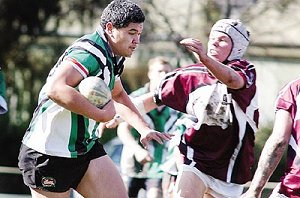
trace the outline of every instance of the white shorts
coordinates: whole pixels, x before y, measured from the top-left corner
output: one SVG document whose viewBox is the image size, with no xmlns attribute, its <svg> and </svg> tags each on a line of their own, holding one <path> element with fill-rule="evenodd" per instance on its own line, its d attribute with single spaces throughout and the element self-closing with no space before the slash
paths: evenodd
<svg viewBox="0 0 300 198">
<path fill-rule="evenodd" d="M 243 190 L 244 186 L 242 185 L 232 183 L 228 183 L 215 178 L 206 174 L 205 174 L 197 169 L 196 167 L 192 167 L 187 165 L 182 165 L 182 167 L 180 171 L 179 170 L 178 178 L 180 178 L 182 174 L 182 172 L 187 171 L 192 172 L 198 176 L 204 183 L 207 189 L 206 193 L 211 195 L 216 198 L 238 198 L 243 192 Z"/>
<path fill-rule="evenodd" d="M 280 186 L 281 183 L 277 184 L 277 186 L 273 189 L 272 194 L 268 197 L 271 198 L 288 198 L 288 197 L 282 194 L 278 193 Z"/>
</svg>

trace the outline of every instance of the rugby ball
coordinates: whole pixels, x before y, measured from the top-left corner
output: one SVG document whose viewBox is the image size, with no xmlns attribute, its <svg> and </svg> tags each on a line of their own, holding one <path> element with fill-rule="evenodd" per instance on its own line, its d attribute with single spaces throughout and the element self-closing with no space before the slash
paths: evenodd
<svg viewBox="0 0 300 198">
<path fill-rule="evenodd" d="M 101 78 L 93 76 L 91 76 L 84 79 L 79 83 L 78 88 L 79 92 L 91 102 L 91 103 L 99 108 L 103 108 L 111 99 L 111 92 L 107 85 L 105 83 Z"/>
</svg>

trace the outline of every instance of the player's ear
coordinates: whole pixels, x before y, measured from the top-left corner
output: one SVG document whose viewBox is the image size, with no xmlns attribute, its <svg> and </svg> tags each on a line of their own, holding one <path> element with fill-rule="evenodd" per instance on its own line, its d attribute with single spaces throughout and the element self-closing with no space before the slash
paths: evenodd
<svg viewBox="0 0 300 198">
<path fill-rule="evenodd" d="M 113 37 L 113 24 L 111 22 L 107 22 L 109 23 L 106 23 L 105 28 L 106 32 L 112 37 Z"/>
</svg>

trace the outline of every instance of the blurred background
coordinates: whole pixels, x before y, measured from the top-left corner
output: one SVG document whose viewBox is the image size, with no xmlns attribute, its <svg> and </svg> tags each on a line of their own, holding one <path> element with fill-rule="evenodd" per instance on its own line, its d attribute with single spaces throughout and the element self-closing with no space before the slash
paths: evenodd
<svg viewBox="0 0 300 198">
<path fill-rule="evenodd" d="M 278 91 L 289 81 L 299 76 L 300 72 L 300 42 L 299 37 L 300 29 L 298 25 L 300 21 L 300 0 L 200 0 L 135 0 L 144 10 L 146 17 L 141 43 L 133 56 L 124 63 L 126 68 L 122 78 L 126 90 L 130 92 L 138 88 L 148 81 L 146 73 L 148 59 L 158 55 L 169 57 L 174 68 L 193 63 L 195 58 L 177 44 L 182 38 L 191 37 L 199 38 L 206 44 L 208 34 L 213 23 L 221 18 L 240 18 L 249 29 L 251 33 L 251 43 L 246 56 L 257 68 L 260 114 L 260 127 L 256 140 L 256 162 L 265 141 L 271 132 L 274 115 L 274 104 Z M 22 137 L 28 125 L 37 102 L 38 93 L 45 80 L 48 73 L 66 47 L 76 39 L 84 34 L 93 32 L 98 25 L 101 12 L 110 0 L 0 0 L 0 64 L 5 75 L 7 88 L 6 92 L 9 112 L 0 116 L 0 193 L 28 194 L 28 189 L 23 184 L 22 179 L 17 170 L 17 156 Z M 278 183 L 284 166 L 284 158 L 270 180 Z M 104 135 L 101 141 L 104 143 L 108 142 L 116 136 L 115 130 L 108 130 Z"/>
</svg>

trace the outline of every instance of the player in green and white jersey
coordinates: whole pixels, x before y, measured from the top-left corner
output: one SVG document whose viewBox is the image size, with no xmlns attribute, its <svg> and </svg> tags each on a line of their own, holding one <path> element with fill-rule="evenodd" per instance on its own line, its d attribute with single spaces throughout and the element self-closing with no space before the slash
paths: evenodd
<svg viewBox="0 0 300 198">
<path fill-rule="evenodd" d="M 85 197 L 106 197 L 113 198 L 128 197 L 124 185 L 117 169 L 102 147 L 98 140 L 97 128 L 100 122 L 106 122 L 112 119 L 117 112 L 126 121 L 135 127 L 141 134 L 141 141 L 145 147 L 151 139 L 160 142 L 170 139 L 170 135 L 160 133 L 151 129 L 138 112 L 125 91 L 119 78 L 123 70 L 124 57 L 130 57 L 140 42 L 140 36 L 143 29 L 144 15 L 139 6 L 129 0 L 114 0 L 106 7 L 102 13 L 100 25 L 94 33 L 83 36 L 72 44 L 64 53 L 50 72 L 46 82 L 39 95 L 38 104 L 30 124 L 23 139 L 19 155 L 19 167 L 22 172 L 24 183 L 29 186 L 33 197 L 70 197 L 71 187 Z M 112 92 L 112 100 L 104 107 L 100 109 L 93 105 L 82 95 L 78 92 L 77 87 L 80 81 L 89 76 L 96 76 L 103 79 Z"/>
</svg>

